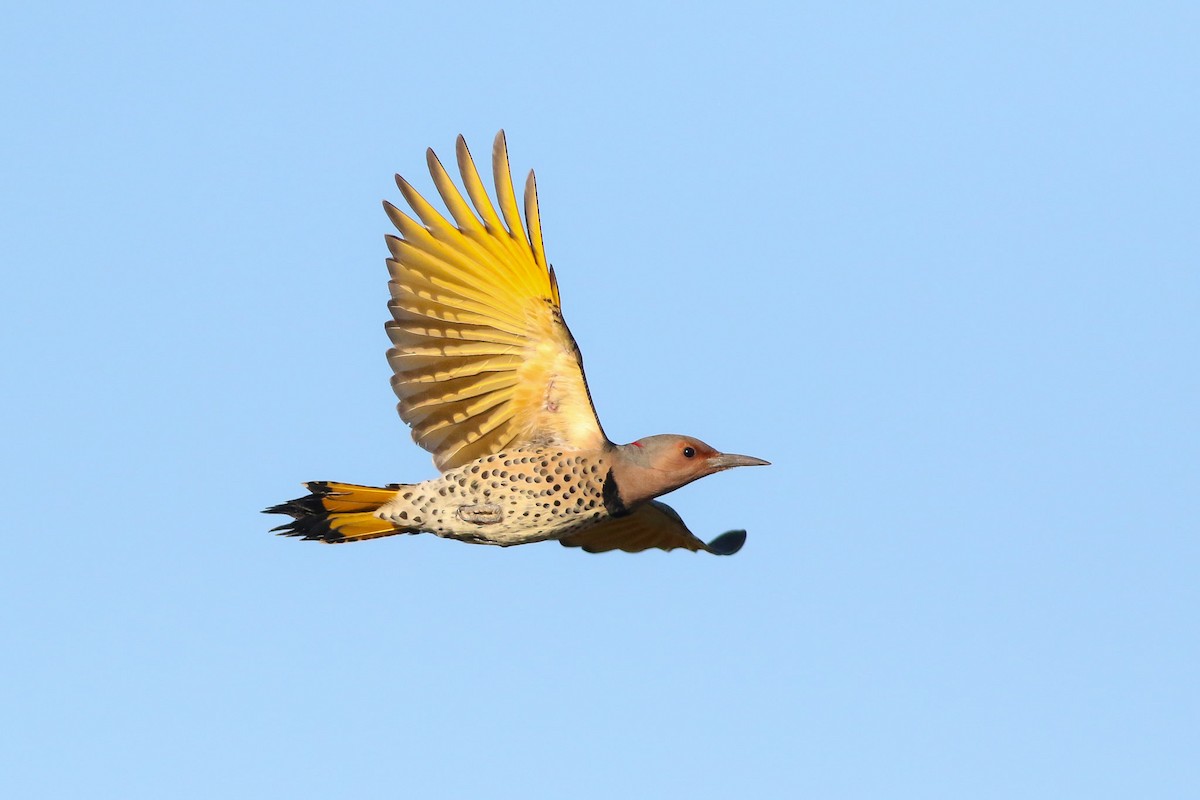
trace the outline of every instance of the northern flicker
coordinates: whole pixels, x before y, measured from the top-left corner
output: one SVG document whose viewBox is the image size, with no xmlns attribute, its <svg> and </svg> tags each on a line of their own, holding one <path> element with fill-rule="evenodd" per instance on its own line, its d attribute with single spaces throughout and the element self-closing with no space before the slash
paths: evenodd
<svg viewBox="0 0 1200 800">
<path fill-rule="evenodd" d="M 426 482 L 373 487 L 331 482 L 307 482 L 310 495 L 265 509 L 294 519 L 275 529 L 285 535 L 335 544 L 419 531 L 474 543 L 508 546 L 551 539 L 590 552 L 688 549 L 728 556 L 741 548 L 746 531 L 728 531 L 707 544 L 691 533 L 675 511 L 655 498 L 709 474 L 734 467 L 769 463 L 758 458 L 721 453 L 693 437 L 660 434 L 617 446 L 604 434 L 591 401 L 578 348 L 563 319 L 555 274 L 544 252 L 534 173 L 530 171 L 524 191 L 524 226 L 516 203 L 503 130 L 493 141 L 493 170 L 499 214 L 488 196 L 462 135 L 457 138 L 457 162 L 473 211 L 431 149 L 426 156 L 433 181 L 454 222 L 447 220 L 398 174 L 398 188 L 420 223 L 385 200 L 385 210 L 402 236 L 387 235 L 391 320 L 385 325 L 393 346 L 388 352 L 399 413 L 419 445 L 431 452 L 441 475 Z"/>
</svg>

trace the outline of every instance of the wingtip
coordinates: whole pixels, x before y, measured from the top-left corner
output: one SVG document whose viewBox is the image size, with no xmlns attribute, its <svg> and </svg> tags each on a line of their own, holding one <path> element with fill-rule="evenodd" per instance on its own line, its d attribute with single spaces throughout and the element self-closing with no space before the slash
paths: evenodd
<svg viewBox="0 0 1200 800">
<path fill-rule="evenodd" d="M 498 168 L 500 164 L 503 164 L 505 170 L 508 171 L 508 154 L 506 137 L 503 128 L 496 135 L 493 141 L 492 154 L 494 169 Z"/>
<path fill-rule="evenodd" d="M 460 172 L 464 167 L 464 161 L 474 164 L 470 154 L 470 149 L 464 136 L 460 133 L 456 140 L 456 157 L 460 167 Z"/>
<path fill-rule="evenodd" d="M 432 147 L 426 149 L 426 158 L 428 167 L 431 172 L 432 173 L 441 168 L 441 162 Z"/>
<path fill-rule="evenodd" d="M 748 533 L 744 530 L 732 530 L 718 536 L 708 543 L 707 550 L 715 555 L 727 556 L 737 553 L 743 547 Z"/>
</svg>

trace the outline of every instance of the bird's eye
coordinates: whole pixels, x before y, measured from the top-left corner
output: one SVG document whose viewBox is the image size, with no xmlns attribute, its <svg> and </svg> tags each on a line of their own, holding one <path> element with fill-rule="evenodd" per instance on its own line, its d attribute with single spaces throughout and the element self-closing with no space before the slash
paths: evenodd
<svg viewBox="0 0 1200 800">
<path fill-rule="evenodd" d="M 694 448 L 690 446 L 683 447 L 682 453 L 685 458 L 692 458 L 695 456 L 696 452 Z"/>
</svg>

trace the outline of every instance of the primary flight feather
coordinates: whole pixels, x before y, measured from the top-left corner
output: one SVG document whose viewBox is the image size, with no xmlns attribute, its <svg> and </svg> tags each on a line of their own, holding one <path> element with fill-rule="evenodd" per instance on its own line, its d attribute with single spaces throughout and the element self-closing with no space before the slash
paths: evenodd
<svg viewBox="0 0 1200 800">
<path fill-rule="evenodd" d="M 530 171 L 524 191 L 524 225 L 513 187 L 503 130 L 493 144 L 492 161 L 498 211 L 489 198 L 464 139 L 458 136 L 456 154 L 469 205 L 431 149 L 427 153 L 429 171 L 451 219 L 447 219 L 398 174 L 397 186 L 416 219 L 388 202 L 383 205 L 401 236 L 387 235 L 391 320 L 385 325 L 393 346 L 388 352 L 400 417 L 411 426 L 414 440 L 432 454 L 441 476 L 424 482 L 378 488 L 331 482 L 308 482 L 309 495 L 265 510 L 294 517 L 275 531 L 334 544 L 420 531 L 481 544 L 509 545 L 554 539 L 589 552 L 687 549 L 725 555 L 738 551 L 745 539 L 745 531 L 731 531 L 707 543 L 693 535 L 673 509 L 653 499 L 703 476 L 733 467 L 768 463 L 757 458 L 721 453 L 692 437 L 663 434 L 616 446 L 603 432 L 589 394 L 578 347 L 564 321 L 554 272 L 545 257 L 534 174 Z"/>
</svg>

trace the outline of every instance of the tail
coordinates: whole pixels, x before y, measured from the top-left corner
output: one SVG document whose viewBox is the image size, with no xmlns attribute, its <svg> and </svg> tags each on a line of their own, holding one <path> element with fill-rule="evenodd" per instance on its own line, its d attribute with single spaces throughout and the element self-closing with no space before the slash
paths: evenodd
<svg viewBox="0 0 1200 800">
<path fill-rule="evenodd" d="M 395 484 L 382 488 L 332 482 L 319 481 L 306 483 L 309 495 L 265 509 L 263 513 L 287 514 L 294 520 L 271 530 L 283 535 L 331 543 L 359 541 L 401 533 L 409 531 L 374 515 L 374 511 L 394 498 L 401 485 Z"/>
</svg>

